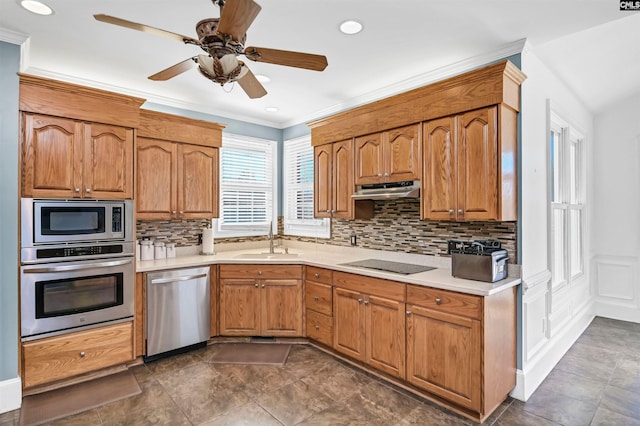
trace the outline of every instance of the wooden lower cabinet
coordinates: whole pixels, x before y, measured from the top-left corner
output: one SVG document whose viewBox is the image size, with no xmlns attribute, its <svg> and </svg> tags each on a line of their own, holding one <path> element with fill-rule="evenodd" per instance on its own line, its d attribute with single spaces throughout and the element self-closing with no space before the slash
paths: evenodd
<svg viewBox="0 0 640 426">
<path fill-rule="evenodd" d="M 28 388 L 98 370 L 103 368 L 126 363 L 134 359 L 133 344 L 133 321 L 118 324 L 22 343 L 22 351 L 24 371 L 22 377 L 24 387 Z"/>
<path fill-rule="evenodd" d="M 388 374 L 401 378 L 405 378 L 405 305 L 404 301 L 361 292 L 357 288 L 371 284 L 372 289 L 380 288 L 386 284 L 385 280 L 340 273 L 336 273 L 335 276 L 344 283 L 350 283 L 354 286 L 350 289 L 335 286 L 333 295 L 334 307 L 333 311 L 334 317 L 334 349 Z M 390 286 L 404 289 L 404 284 L 388 282 Z"/>
<path fill-rule="evenodd" d="M 303 299 L 302 286 L 302 271 L 300 266 L 284 265 L 220 265 L 219 273 L 220 279 L 220 289 L 219 318 L 220 334 L 224 336 L 290 336 L 295 337 L 303 335 L 302 314 Z"/>
</svg>

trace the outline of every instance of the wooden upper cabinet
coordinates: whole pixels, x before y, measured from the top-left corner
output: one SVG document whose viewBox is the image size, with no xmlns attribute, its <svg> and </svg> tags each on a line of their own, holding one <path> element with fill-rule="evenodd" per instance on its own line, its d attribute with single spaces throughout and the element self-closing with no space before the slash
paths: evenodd
<svg viewBox="0 0 640 426">
<path fill-rule="evenodd" d="M 458 115 L 424 122 L 423 155 L 423 174 L 422 185 L 423 191 L 422 218 L 432 220 L 515 220 L 516 215 L 515 190 L 507 193 L 501 189 L 499 182 L 509 185 L 510 179 L 515 180 L 515 163 L 503 164 L 505 158 L 515 157 L 515 142 L 505 135 L 504 144 L 500 144 L 497 131 L 498 125 L 498 107 L 494 106 Z M 505 176 L 503 170 L 507 167 L 511 168 L 511 178 Z"/>
<path fill-rule="evenodd" d="M 75 120 L 28 113 L 24 113 L 23 118 L 22 175 L 22 196 L 29 197 L 125 199 L 132 198 L 133 180 L 133 130 L 118 126 L 79 122 Z"/>
<path fill-rule="evenodd" d="M 138 219 L 161 219 L 172 218 L 177 210 L 175 194 L 177 193 L 177 144 L 164 141 L 138 137 L 136 144 L 136 213 Z"/>
<path fill-rule="evenodd" d="M 355 138 L 355 158 L 356 162 L 355 169 L 355 184 L 359 185 L 366 184 L 403 181 L 420 179 L 420 124 L 415 124 L 400 128 Z"/>
<path fill-rule="evenodd" d="M 140 113 L 140 125 L 136 146 L 137 155 L 136 188 L 136 210 L 138 219 L 208 219 L 219 216 L 218 195 L 219 147 L 221 143 L 222 125 L 153 111 L 143 110 Z"/>
<path fill-rule="evenodd" d="M 355 190 L 354 180 L 353 145 L 353 140 L 349 139 L 342 141 L 314 147 L 314 216 L 318 217 L 347 219 L 362 218 L 370 218 L 373 214 L 373 203 L 368 200 L 354 202 L 351 197 Z"/>
</svg>

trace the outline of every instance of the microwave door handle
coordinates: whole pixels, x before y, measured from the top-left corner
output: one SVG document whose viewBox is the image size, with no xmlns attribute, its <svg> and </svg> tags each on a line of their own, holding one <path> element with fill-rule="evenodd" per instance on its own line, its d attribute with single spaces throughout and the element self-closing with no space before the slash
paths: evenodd
<svg viewBox="0 0 640 426">
<path fill-rule="evenodd" d="M 203 278 L 207 276 L 206 272 L 203 274 L 199 274 L 179 277 L 167 278 L 163 278 L 155 279 L 151 280 L 151 284 L 165 284 L 177 282 L 181 281 L 185 281 L 194 279 Z"/>
<path fill-rule="evenodd" d="M 103 262 L 87 264 L 77 265 L 65 265 L 50 267 L 29 268 L 24 270 L 25 273 L 39 273 L 62 272 L 73 271 L 97 268 L 104 267 L 109 267 L 125 265 L 132 262 L 131 258 L 125 260 L 120 260 Z"/>
</svg>

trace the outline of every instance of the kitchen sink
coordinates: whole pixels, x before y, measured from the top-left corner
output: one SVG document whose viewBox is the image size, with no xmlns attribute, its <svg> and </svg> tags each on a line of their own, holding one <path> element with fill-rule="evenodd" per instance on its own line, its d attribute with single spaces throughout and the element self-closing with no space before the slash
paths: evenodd
<svg viewBox="0 0 640 426">
<path fill-rule="evenodd" d="M 287 259 L 296 258 L 300 255 L 296 253 L 276 253 L 263 252 L 259 253 L 247 253 L 239 254 L 233 258 L 240 259 Z"/>
</svg>

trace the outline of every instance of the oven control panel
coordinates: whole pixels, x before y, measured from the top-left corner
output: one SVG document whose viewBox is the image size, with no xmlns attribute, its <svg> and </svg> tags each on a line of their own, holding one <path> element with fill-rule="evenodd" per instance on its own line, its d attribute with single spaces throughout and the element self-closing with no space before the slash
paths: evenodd
<svg viewBox="0 0 640 426">
<path fill-rule="evenodd" d="M 89 256 L 93 256 L 109 254 L 119 254 L 123 253 L 123 245 L 119 244 L 114 245 L 103 245 L 81 246 L 54 248 L 45 248 L 37 249 L 37 253 L 36 255 L 37 259 L 44 259 L 68 257 Z"/>
</svg>

